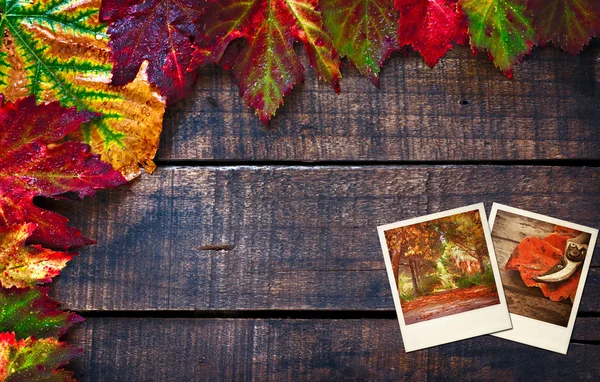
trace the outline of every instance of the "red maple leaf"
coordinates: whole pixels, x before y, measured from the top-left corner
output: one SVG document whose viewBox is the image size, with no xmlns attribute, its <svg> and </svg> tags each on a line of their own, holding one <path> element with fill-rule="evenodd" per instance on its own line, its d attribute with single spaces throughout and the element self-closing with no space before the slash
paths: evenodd
<svg viewBox="0 0 600 382">
<path fill-rule="evenodd" d="M 458 9 L 458 0 L 395 0 L 395 7 L 400 13 L 398 35 L 400 45 L 410 45 L 423 56 L 427 64 L 432 68 L 452 47 L 453 43 L 462 44 L 468 44 L 468 27 L 466 18 Z"/>
<path fill-rule="evenodd" d="M 283 97 L 291 90 L 294 85 L 303 81 L 304 69 L 294 49 L 294 44 L 299 41 L 304 44 L 311 64 L 316 70 L 319 76 L 339 91 L 339 83 L 341 62 L 333 46 L 330 35 L 324 30 L 322 17 L 316 0 L 251 0 L 247 1 L 227 0 L 211 1 L 197 22 L 200 28 L 196 43 L 195 58 L 191 68 L 195 68 L 203 64 L 219 62 L 232 41 L 243 37 L 247 42 L 246 46 L 234 57 L 236 50 L 229 50 L 225 67 L 233 63 L 232 70 L 239 83 L 241 94 L 265 123 L 274 115 L 277 109 L 283 102 Z"/>
<path fill-rule="evenodd" d="M 551 41 L 557 46 L 571 54 L 575 55 L 580 52 L 584 45 L 587 44 L 592 37 L 600 35 L 600 0 L 528 0 L 528 9 L 532 10 L 533 18 L 533 24 L 540 42 L 545 43 Z"/>
<path fill-rule="evenodd" d="M 201 13 L 205 5 L 203 0 L 103 0 L 100 16 L 102 21 L 111 22 L 108 32 L 111 36 L 110 43 L 114 65 L 112 83 L 116 85 L 124 85 L 134 80 L 144 60 L 148 60 L 149 64 L 147 71 L 150 82 L 158 86 L 170 105 L 190 94 L 197 75 L 196 71 L 189 71 L 193 49 L 191 40 L 196 34 L 195 20 Z"/>
<path fill-rule="evenodd" d="M 36 105 L 35 97 L 31 96 L 13 103 L 3 104 L 3 99 L 0 94 L 0 187 L 0 229 L 8 230 L 13 224 L 32 223 L 38 225 L 27 243 L 43 245 L 50 248 L 65 249 L 87 245 L 94 242 L 83 237 L 79 231 L 67 225 L 67 219 L 59 214 L 37 207 L 33 202 L 33 197 L 57 197 L 68 192 L 74 193 L 80 197 L 93 195 L 97 189 L 115 187 L 125 183 L 125 179 L 108 164 L 101 161 L 98 156 L 92 154 L 88 145 L 76 142 L 56 143 L 98 114 L 85 111 L 78 111 L 74 108 L 69 109 L 61 107 L 57 102 Z"/>
</svg>

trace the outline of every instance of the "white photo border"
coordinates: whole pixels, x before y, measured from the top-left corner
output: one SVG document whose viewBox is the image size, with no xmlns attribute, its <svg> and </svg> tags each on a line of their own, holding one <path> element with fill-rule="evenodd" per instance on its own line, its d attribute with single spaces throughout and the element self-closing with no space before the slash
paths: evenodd
<svg viewBox="0 0 600 382">
<path fill-rule="evenodd" d="M 487 217 L 483 203 L 480 203 L 424 216 L 379 226 L 377 228 L 385 262 L 394 302 L 402 335 L 405 351 L 409 352 L 447 343 L 505 330 L 512 327 L 505 298 L 498 266 L 491 238 L 491 232 L 487 223 Z M 422 322 L 406 325 L 401 307 L 401 303 L 396 282 L 394 276 L 390 257 L 384 232 L 391 229 L 403 227 L 436 219 L 468 212 L 475 210 L 479 211 L 494 277 L 495 284 L 499 295 L 500 304 L 473 310 Z"/>
<path fill-rule="evenodd" d="M 551 217 L 493 202 L 489 224 L 492 231 L 497 213 L 499 210 L 572 229 L 591 234 L 591 236 L 576 293 L 567 327 L 562 326 L 511 313 L 510 315 L 513 325 L 512 329 L 493 334 L 494 336 L 563 354 L 567 353 L 583 291 L 590 266 L 598 235 L 598 229 L 593 228 Z"/>
</svg>

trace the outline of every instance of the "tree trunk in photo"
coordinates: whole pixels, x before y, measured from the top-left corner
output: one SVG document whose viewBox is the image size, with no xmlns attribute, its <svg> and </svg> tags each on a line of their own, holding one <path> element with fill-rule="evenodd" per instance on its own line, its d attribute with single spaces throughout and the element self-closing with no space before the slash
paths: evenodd
<svg viewBox="0 0 600 382">
<path fill-rule="evenodd" d="M 485 274 L 485 267 L 484 260 L 484 256 L 480 254 L 477 254 L 477 258 L 480 268 L 480 270 L 481 274 Z"/>
<path fill-rule="evenodd" d="M 396 284 L 398 283 L 399 270 L 400 262 L 402 255 L 398 252 L 392 255 L 392 265 L 394 277 Z"/>
<path fill-rule="evenodd" d="M 411 259 L 413 258 L 409 259 L 409 263 L 413 288 L 413 294 L 415 297 L 419 296 L 420 292 L 418 286 L 418 282 L 416 274 L 415 263 L 413 259 Z"/>
<path fill-rule="evenodd" d="M 398 284 L 399 270 L 399 266 L 401 265 L 401 261 L 404 256 L 404 246 L 399 246 L 399 248 L 396 248 L 391 257 L 392 267 L 396 284 Z"/>
<path fill-rule="evenodd" d="M 420 285 L 421 281 L 420 270 L 420 265 L 419 265 L 417 260 L 415 259 L 413 259 L 414 273 L 415 273 L 416 281 L 417 285 Z"/>
</svg>

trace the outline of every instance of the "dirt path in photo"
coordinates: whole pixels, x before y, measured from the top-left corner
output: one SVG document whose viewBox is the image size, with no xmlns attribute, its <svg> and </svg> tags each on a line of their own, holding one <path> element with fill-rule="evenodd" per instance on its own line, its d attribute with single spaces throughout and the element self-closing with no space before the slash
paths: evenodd
<svg viewBox="0 0 600 382">
<path fill-rule="evenodd" d="M 495 286 L 475 286 L 475 287 L 439 292 L 433 295 L 419 297 L 411 301 L 402 303 L 402 307 L 404 318 L 406 325 L 438 318 L 472 310 L 494 305 L 500 303 L 497 291 Z"/>
</svg>

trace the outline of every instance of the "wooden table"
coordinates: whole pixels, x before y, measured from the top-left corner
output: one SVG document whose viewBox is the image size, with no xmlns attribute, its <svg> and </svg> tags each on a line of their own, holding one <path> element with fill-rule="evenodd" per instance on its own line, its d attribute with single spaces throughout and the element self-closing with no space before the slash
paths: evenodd
<svg viewBox="0 0 600 382">
<path fill-rule="evenodd" d="M 264 129 L 238 96 L 234 81 L 220 68 L 206 68 L 202 74 L 193 96 L 168 110 L 155 175 L 144 175 L 128 187 L 102 193 L 80 203 L 61 201 L 52 204 L 99 244 L 83 251 L 61 275 L 52 292 L 68 308 L 81 312 L 88 320 L 71 331 L 66 339 L 82 347 L 85 353 L 70 365 L 80 380 L 109 381 L 270 380 L 423 380 L 428 379 L 573 380 L 597 378 L 600 373 L 600 253 L 596 248 L 568 355 L 561 355 L 487 336 L 405 354 L 376 232 L 377 225 L 484 201 L 488 211 L 493 201 L 600 228 L 600 44 L 596 43 L 575 58 L 551 48 L 537 49 L 517 67 L 513 81 L 506 78 L 482 55 L 476 57 L 466 48 L 456 48 L 431 71 L 416 54 L 394 55 L 383 70 L 380 91 L 348 65 L 344 68 L 343 93 L 338 96 L 308 70 L 306 83 L 296 87 L 268 129 Z"/>
</svg>

